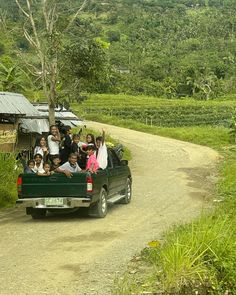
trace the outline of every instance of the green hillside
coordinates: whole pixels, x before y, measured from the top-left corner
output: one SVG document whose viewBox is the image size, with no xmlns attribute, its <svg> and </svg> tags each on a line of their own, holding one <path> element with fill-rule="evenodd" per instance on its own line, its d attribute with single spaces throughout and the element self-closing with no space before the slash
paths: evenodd
<svg viewBox="0 0 236 295">
<path fill-rule="evenodd" d="M 188 96 L 200 99 L 208 99 L 235 92 L 236 84 L 236 10 L 235 1 L 231 0 L 144 0 L 101 0 L 97 1 L 90 1 L 84 12 L 79 15 L 72 29 L 63 41 L 62 52 L 61 56 L 66 63 L 60 75 L 60 83 L 59 92 L 70 93 L 71 98 L 77 97 L 81 91 L 109 93 L 144 94 L 170 98 Z M 23 37 L 21 30 L 23 24 L 22 17 L 18 12 L 15 1 L 7 1 L 0 0 L 2 18 L 1 24 L 4 28 L 4 20 L 13 35 L 6 34 L 7 30 L 1 30 L 0 37 L 0 62 L 8 66 L 17 63 L 17 50 L 21 50 L 28 55 L 33 63 L 37 63 L 29 45 Z M 61 22 L 65 21 L 63 13 L 79 5 L 82 1 L 76 0 L 63 2 L 58 1 L 58 5 L 64 6 L 61 12 Z M 36 83 L 31 76 L 31 81 L 26 83 L 26 89 L 32 89 Z M 97 44 L 101 45 L 100 51 L 93 50 Z M 34 13 L 40 15 L 40 10 L 36 9 Z M 74 85 L 75 80 L 80 87 Z M 103 68 L 98 67 L 103 62 Z M 87 74 L 94 71 L 92 76 Z"/>
</svg>

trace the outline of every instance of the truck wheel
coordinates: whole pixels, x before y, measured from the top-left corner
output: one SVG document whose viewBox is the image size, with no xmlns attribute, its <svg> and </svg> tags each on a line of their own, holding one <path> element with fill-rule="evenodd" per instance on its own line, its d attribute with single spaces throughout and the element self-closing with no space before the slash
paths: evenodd
<svg viewBox="0 0 236 295">
<path fill-rule="evenodd" d="M 32 207 L 31 215 L 33 219 L 43 219 L 46 215 L 46 210 L 44 209 L 33 209 Z"/>
<path fill-rule="evenodd" d="M 131 202 L 132 192 L 132 184 L 130 179 L 128 177 L 127 181 L 125 191 L 124 190 L 125 197 L 118 202 L 121 204 L 129 204 Z"/>
<path fill-rule="evenodd" d="M 94 217 L 100 218 L 104 218 L 107 214 L 108 209 L 107 200 L 107 193 L 105 189 L 103 187 L 101 190 L 99 199 L 97 203 L 93 205 L 89 208 L 89 216 Z"/>
</svg>

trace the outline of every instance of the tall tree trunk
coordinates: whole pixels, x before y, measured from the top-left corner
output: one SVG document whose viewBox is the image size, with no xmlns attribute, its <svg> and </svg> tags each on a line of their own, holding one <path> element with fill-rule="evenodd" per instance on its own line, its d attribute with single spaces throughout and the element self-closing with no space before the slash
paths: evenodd
<svg viewBox="0 0 236 295">
<path fill-rule="evenodd" d="M 57 100 L 56 84 L 57 82 L 57 59 L 55 58 L 51 64 L 51 74 L 50 85 L 49 102 L 48 101 L 49 109 L 49 122 L 50 126 L 55 124 L 55 108 Z"/>
<path fill-rule="evenodd" d="M 50 97 L 50 100 L 48 104 L 49 108 L 49 124 L 50 126 L 55 124 L 55 104 L 53 100 L 52 101 Z"/>
<path fill-rule="evenodd" d="M 30 29 L 24 26 L 23 31 L 26 39 L 35 51 L 41 65 L 40 77 L 42 81 L 42 85 L 44 92 L 45 98 L 47 98 L 49 111 L 49 124 L 51 125 L 55 124 L 55 107 L 57 103 L 57 88 L 56 90 L 58 74 L 58 57 L 59 47 L 58 41 L 59 39 L 58 35 L 60 32 L 60 38 L 65 35 L 72 24 L 87 5 L 88 0 L 83 0 L 79 8 L 70 16 L 70 20 L 65 29 L 58 31 L 58 21 L 60 13 L 58 9 L 57 1 L 45 0 L 39 1 L 25 0 L 23 4 L 20 3 L 24 1 L 16 0 L 15 1 L 18 7 L 23 14 L 25 18 L 30 25 Z M 34 18 L 33 7 L 42 8 L 44 18 L 42 23 Z M 47 33 L 42 36 L 40 33 L 43 29 Z M 38 76 L 38 70 L 36 69 L 36 73 Z M 38 2 L 37 4 L 33 2 Z"/>
</svg>

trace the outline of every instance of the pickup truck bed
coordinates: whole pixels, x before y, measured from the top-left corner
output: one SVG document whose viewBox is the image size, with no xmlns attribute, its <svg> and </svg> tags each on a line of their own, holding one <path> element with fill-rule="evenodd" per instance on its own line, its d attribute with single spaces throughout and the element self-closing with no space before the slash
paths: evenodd
<svg viewBox="0 0 236 295">
<path fill-rule="evenodd" d="M 68 178 L 63 174 L 56 173 L 50 176 L 38 176 L 34 174 L 21 174 L 18 178 L 18 199 L 16 202 L 17 205 L 26 208 L 26 213 L 31 215 L 34 218 L 41 218 L 45 216 L 48 211 L 59 211 L 67 209 L 73 209 L 82 207 L 86 207 L 89 215 L 97 217 L 105 217 L 107 213 L 108 204 L 118 202 L 127 204 L 131 201 L 132 187 L 132 180 L 130 170 L 128 166 L 128 161 L 122 160 L 121 162 L 113 150 L 109 150 L 109 161 L 108 168 L 104 170 L 100 170 L 95 174 L 91 174 L 87 172 L 81 173 L 74 173 L 72 177 Z"/>
</svg>

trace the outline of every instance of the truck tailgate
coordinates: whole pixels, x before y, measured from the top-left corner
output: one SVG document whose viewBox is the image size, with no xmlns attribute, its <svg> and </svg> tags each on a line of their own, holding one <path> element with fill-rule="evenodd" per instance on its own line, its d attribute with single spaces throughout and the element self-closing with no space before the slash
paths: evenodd
<svg viewBox="0 0 236 295">
<path fill-rule="evenodd" d="M 27 198 L 50 197 L 85 197 L 87 192 L 86 173 L 75 173 L 70 179 L 63 174 L 54 174 L 50 176 L 45 176 L 40 177 L 36 175 L 30 174 L 22 174 L 21 198 Z"/>
</svg>

